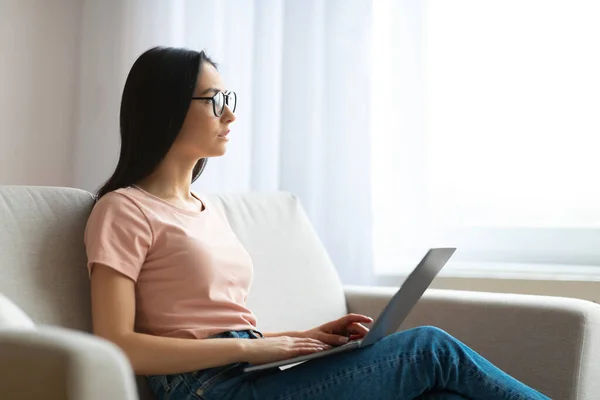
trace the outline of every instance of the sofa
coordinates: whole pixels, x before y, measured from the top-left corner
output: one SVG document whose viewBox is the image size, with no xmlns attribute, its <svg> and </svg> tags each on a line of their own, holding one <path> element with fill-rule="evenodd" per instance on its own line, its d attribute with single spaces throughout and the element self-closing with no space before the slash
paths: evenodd
<svg viewBox="0 0 600 400">
<path fill-rule="evenodd" d="M 152 399 L 144 379 L 135 376 L 125 356 L 116 346 L 91 334 L 89 283 L 82 237 L 86 221 L 94 202 L 92 195 L 86 191 L 70 188 L 14 186 L 0 186 L 0 351 L 0 397 L 8 399 L 50 399 L 115 400 Z M 432 325 L 442 328 L 476 350 L 510 374 L 555 399 L 600 400 L 600 306 L 588 301 L 566 298 L 428 289 L 399 330 L 421 325 Z M 376 318 L 396 288 L 356 286 L 344 286 L 296 197 L 286 193 L 251 193 L 212 196 L 213 201 L 226 212 L 232 227 L 253 258 L 255 265 L 255 279 L 247 304 L 258 316 L 258 328 L 263 331 L 278 331 L 306 329 L 351 312 L 366 314 Z"/>
</svg>

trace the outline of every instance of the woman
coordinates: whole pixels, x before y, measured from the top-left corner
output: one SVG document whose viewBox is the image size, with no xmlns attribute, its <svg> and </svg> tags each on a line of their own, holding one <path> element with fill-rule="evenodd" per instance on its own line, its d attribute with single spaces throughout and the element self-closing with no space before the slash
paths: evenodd
<svg viewBox="0 0 600 400">
<path fill-rule="evenodd" d="M 98 192 L 98 200 L 87 223 L 85 237 L 91 283 L 93 326 L 96 334 L 114 342 L 126 353 L 137 375 L 146 375 L 157 398 L 182 399 L 466 399 L 547 399 L 543 395 L 505 374 L 459 341 L 436 327 L 422 327 L 391 335 L 369 347 L 311 361 L 283 371 L 276 369 L 253 373 L 242 373 L 242 368 L 249 364 L 257 365 L 323 350 L 365 335 L 370 317 L 352 314 L 307 331 L 298 332 L 262 333 L 257 330 L 255 316 L 245 305 L 252 278 L 252 264 L 248 254 L 234 235 L 223 213 L 205 198 L 191 192 L 190 187 L 203 171 L 207 159 L 225 154 L 237 101 L 235 93 L 226 91 L 214 63 L 202 52 L 171 48 L 154 48 L 141 55 L 131 69 L 123 92 L 120 121 L 122 143 L 119 161 L 114 174 Z"/>
</svg>

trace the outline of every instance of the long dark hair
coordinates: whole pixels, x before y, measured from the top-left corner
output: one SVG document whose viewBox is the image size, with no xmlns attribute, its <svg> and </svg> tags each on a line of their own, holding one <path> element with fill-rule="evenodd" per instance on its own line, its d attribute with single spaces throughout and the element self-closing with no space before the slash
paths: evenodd
<svg viewBox="0 0 600 400">
<path fill-rule="evenodd" d="M 215 63 L 204 53 L 186 49 L 163 47 L 155 47 L 142 54 L 135 62 L 128 75 L 121 99 L 120 120 L 121 147 L 118 164 L 113 174 L 97 192 L 97 200 L 110 191 L 129 186 L 150 175 L 164 158 L 174 142 L 182 126 L 189 107 L 198 76 L 204 63 L 209 63 L 216 67 Z M 193 170 L 192 182 L 196 180 L 205 168 L 207 160 L 203 158 L 198 161 Z"/>
</svg>

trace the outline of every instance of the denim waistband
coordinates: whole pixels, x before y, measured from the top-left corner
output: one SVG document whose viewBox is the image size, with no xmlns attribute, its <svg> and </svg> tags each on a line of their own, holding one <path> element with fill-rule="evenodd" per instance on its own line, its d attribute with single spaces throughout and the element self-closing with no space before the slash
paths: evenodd
<svg viewBox="0 0 600 400">
<path fill-rule="evenodd" d="M 260 331 L 254 330 L 242 330 L 238 331 L 228 331 L 209 336 L 208 338 L 238 338 L 253 339 L 264 338 L 264 335 Z"/>
</svg>

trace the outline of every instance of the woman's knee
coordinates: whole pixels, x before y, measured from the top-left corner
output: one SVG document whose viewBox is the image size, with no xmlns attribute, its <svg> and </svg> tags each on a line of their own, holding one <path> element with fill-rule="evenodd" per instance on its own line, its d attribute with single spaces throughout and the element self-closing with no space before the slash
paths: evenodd
<svg viewBox="0 0 600 400">
<path fill-rule="evenodd" d="M 429 337 L 445 339 L 454 339 L 451 335 L 442 329 L 434 326 L 429 326 L 420 326 L 412 329 L 416 330 L 417 334 L 422 336 Z"/>
<path fill-rule="evenodd" d="M 396 333 L 385 338 L 372 350 L 388 354 L 393 354 L 402 359 L 419 359 L 424 363 L 439 363 L 443 356 L 457 353 L 460 349 L 460 343 L 448 333 L 441 329 L 433 326 L 421 326 Z"/>
<path fill-rule="evenodd" d="M 383 339 L 381 344 L 385 346 L 389 345 L 391 348 L 410 349 L 413 351 L 421 352 L 419 351 L 438 349 L 441 347 L 454 347 L 459 343 L 456 339 L 445 331 L 439 328 L 432 326 L 421 326 L 398 332 Z M 382 344 L 387 342 L 387 345 Z"/>
<path fill-rule="evenodd" d="M 400 333 L 400 335 L 417 347 L 421 348 L 435 346 L 436 344 L 441 345 L 452 344 L 456 343 L 456 339 L 445 331 L 435 326 L 419 326 Z"/>
</svg>

